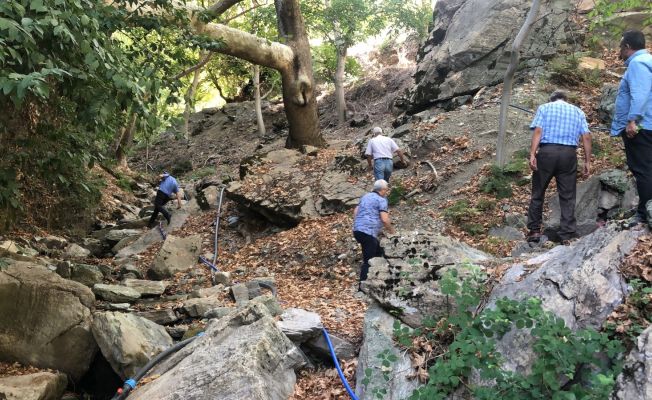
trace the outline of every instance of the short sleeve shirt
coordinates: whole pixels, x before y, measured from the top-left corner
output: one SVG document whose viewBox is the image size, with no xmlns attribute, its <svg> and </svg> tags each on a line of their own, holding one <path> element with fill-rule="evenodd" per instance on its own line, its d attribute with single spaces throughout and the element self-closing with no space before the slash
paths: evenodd
<svg viewBox="0 0 652 400">
<path fill-rule="evenodd" d="M 358 207 L 358 211 L 355 218 L 353 226 L 353 231 L 357 231 L 365 233 L 372 236 L 377 237 L 383 226 L 379 213 L 388 211 L 388 204 L 387 199 L 374 192 L 371 193 L 365 194 L 360 200 Z"/>
<path fill-rule="evenodd" d="M 580 136 L 589 132 L 588 124 L 584 112 L 577 107 L 562 100 L 558 100 L 541 105 L 537 110 L 535 117 L 530 126 L 531 130 L 538 127 L 542 129 L 541 144 L 557 144 L 573 146 L 577 146 Z"/>
<path fill-rule="evenodd" d="M 178 184 L 175 178 L 171 176 L 167 176 L 161 183 L 159 186 L 159 190 L 165 194 L 169 197 L 170 197 L 172 193 L 177 193 L 179 189 Z"/>
<path fill-rule="evenodd" d="M 365 155 L 371 155 L 374 159 L 383 158 L 392 158 L 395 151 L 399 148 L 395 141 L 387 136 L 379 135 L 369 140 L 365 153 Z"/>
</svg>

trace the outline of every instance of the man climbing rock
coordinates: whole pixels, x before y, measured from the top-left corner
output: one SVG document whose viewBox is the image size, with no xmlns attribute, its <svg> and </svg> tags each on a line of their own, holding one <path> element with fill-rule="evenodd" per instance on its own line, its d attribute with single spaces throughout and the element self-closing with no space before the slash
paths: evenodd
<svg viewBox="0 0 652 400">
<path fill-rule="evenodd" d="M 652 56 L 645 49 L 645 37 L 641 31 L 626 31 L 621 39 L 619 56 L 625 63 L 627 69 L 620 83 L 615 105 L 615 112 L 611 127 L 611 136 L 621 136 L 624 143 L 627 165 L 635 177 L 639 199 L 639 203 L 635 214 L 626 226 L 631 227 L 648 221 L 646 205 L 652 198 Z"/>
<path fill-rule="evenodd" d="M 360 200 L 359 204 L 354 210 L 354 214 L 353 233 L 356 240 L 360 244 L 362 249 L 363 261 L 360 274 L 360 282 L 367 280 L 369 265 L 369 259 L 383 256 L 383 251 L 378 240 L 378 236 L 384 227 L 389 234 L 394 232 L 391 222 L 388 210 L 388 203 L 386 198 L 389 193 L 388 183 L 383 179 L 375 181 L 372 192 L 365 194 Z"/>
<path fill-rule="evenodd" d="M 403 152 L 399 148 L 394 140 L 386 136 L 382 135 L 383 131 L 379 126 L 372 129 L 373 138 L 369 140 L 365 153 L 368 163 L 369 168 L 373 170 L 375 179 L 378 180 L 382 179 L 388 182 L 393 171 L 393 154 L 396 152 L 399 156 L 402 163 L 406 164 Z"/>
<path fill-rule="evenodd" d="M 160 211 L 161 212 L 169 225 L 171 220 L 171 216 L 164 206 L 169 201 L 173 198 L 173 194 L 177 201 L 177 209 L 181 209 L 181 200 L 179 194 L 179 188 L 177 180 L 172 176 L 166 172 L 159 175 L 159 185 L 154 202 L 154 211 L 150 218 L 148 225 L 150 228 L 154 225 Z"/>
<path fill-rule="evenodd" d="M 566 243 L 576 235 L 575 203 L 576 199 L 577 161 L 576 149 L 581 136 L 584 149 L 584 160 L 583 172 L 586 177 L 590 172 L 591 138 L 586 117 L 583 111 L 577 107 L 566 102 L 567 97 L 564 91 L 554 91 L 550 97 L 549 102 L 540 106 L 530 126 L 533 131 L 529 164 L 533 172 L 532 179 L 532 192 L 528 212 L 527 226 L 529 230 L 528 242 L 539 242 L 541 235 L 543 205 L 546 189 L 554 176 L 557 184 L 561 214 L 560 229 L 558 233 L 561 242 Z"/>
</svg>

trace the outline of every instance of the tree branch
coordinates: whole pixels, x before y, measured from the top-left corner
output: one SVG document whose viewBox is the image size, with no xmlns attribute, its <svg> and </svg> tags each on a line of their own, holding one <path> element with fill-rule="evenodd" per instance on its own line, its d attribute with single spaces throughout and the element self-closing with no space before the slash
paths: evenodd
<svg viewBox="0 0 652 400">
<path fill-rule="evenodd" d="M 220 0 L 207 9 L 208 13 L 215 18 L 219 17 L 221 15 L 229 9 L 243 0 Z"/>
<path fill-rule="evenodd" d="M 209 62 L 212 57 L 214 53 L 210 52 L 204 57 L 204 58 L 200 60 L 201 61 L 193 66 L 192 66 L 176 75 L 171 78 L 170 77 L 170 81 L 174 81 L 188 75 L 201 68 Z"/>
<path fill-rule="evenodd" d="M 237 29 L 231 28 L 221 24 L 205 24 L 193 18 L 191 24 L 197 34 L 203 34 L 220 41 L 222 45 L 217 52 L 229 55 L 260 65 L 275 69 L 283 73 L 290 70 L 294 59 L 294 53 L 291 47 L 277 42 L 273 42 L 245 32 Z"/>
<path fill-rule="evenodd" d="M 242 11 L 234 16 L 227 19 L 221 21 L 221 23 L 225 24 L 259 7 L 263 5 L 264 4 L 258 3 L 255 4 L 255 5 L 247 9 Z"/>
</svg>

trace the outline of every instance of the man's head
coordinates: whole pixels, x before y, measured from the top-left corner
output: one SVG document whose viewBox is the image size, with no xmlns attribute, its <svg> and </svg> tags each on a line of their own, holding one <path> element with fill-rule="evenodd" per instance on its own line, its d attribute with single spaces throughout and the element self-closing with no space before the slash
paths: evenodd
<svg viewBox="0 0 652 400">
<path fill-rule="evenodd" d="M 562 100 L 566 101 L 567 99 L 567 94 L 565 91 L 561 90 L 556 90 L 550 95 L 549 100 L 551 102 L 553 102 L 558 100 Z"/>
<path fill-rule="evenodd" d="M 383 132 L 382 128 L 375 126 L 372 130 L 372 134 L 375 136 L 381 135 Z"/>
<path fill-rule="evenodd" d="M 643 33 L 639 31 L 633 30 L 629 30 L 624 33 L 620 43 L 620 47 L 619 56 L 622 60 L 627 60 L 631 55 L 637 51 L 645 48 L 645 38 Z"/>
<path fill-rule="evenodd" d="M 385 180 L 381 179 L 374 181 L 373 191 L 384 197 L 386 197 L 387 196 L 389 192 L 389 188 L 388 184 Z"/>
<path fill-rule="evenodd" d="M 163 173 L 159 174 L 159 181 L 161 181 L 165 179 L 171 175 L 169 173 L 164 171 Z"/>
</svg>

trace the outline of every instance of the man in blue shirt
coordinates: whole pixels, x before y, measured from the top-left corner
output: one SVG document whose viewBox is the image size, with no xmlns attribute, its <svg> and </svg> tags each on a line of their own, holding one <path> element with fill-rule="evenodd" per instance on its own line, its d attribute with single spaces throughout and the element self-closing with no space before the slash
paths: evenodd
<svg viewBox="0 0 652 400">
<path fill-rule="evenodd" d="M 559 198 L 561 215 L 559 235 L 560 241 L 565 243 L 576 236 L 575 202 L 576 197 L 577 161 L 576 151 L 580 136 L 582 138 L 585 158 L 583 172 L 586 177 L 590 172 L 591 138 L 584 112 L 577 107 L 566 102 L 567 95 L 562 91 L 555 91 L 550 97 L 550 102 L 540 106 L 530 127 L 533 131 L 529 164 L 533 172 L 532 179 L 532 193 L 528 211 L 528 219 L 527 226 L 529 230 L 528 241 L 535 242 L 540 241 L 544 198 L 546 190 L 552 178 L 556 180 Z"/>
<path fill-rule="evenodd" d="M 353 231 L 354 237 L 361 245 L 363 256 L 363 262 L 360 274 L 360 282 L 367 280 L 369 265 L 368 263 L 371 258 L 383 256 L 383 251 L 378 240 L 378 236 L 384 227 L 390 234 L 394 232 L 388 212 L 388 203 L 386 198 L 389 193 L 388 183 L 384 180 L 380 179 L 374 182 L 373 191 L 362 196 L 358 205 L 354 210 L 354 218 Z"/>
<path fill-rule="evenodd" d="M 646 205 L 652 198 L 652 56 L 645 49 L 645 38 L 642 32 L 636 31 L 626 31 L 620 43 L 620 57 L 625 63 L 627 69 L 620 83 L 615 105 L 615 112 L 611 128 L 611 136 L 621 136 L 624 143 L 627 163 L 635 178 L 639 197 L 639 203 L 635 215 L 628 225 L 632 226 L 642 223 L 649 222 L 647 216 Z"/>
<path fill-rule="evenodd" d="M 177 201 L 177 209 L 181 208 L 181 200 L 179 194 L 179 187 L 175 178 L 166 172 L 165 172 L 159 176 L 160 183 L 159 185 L 154 202 L 154 211 L 149 220 L 148 226 L 152 228 L 160 211 L 163 214 L 169 226 L 171 220 L 171 216 L 164 206 L 169 201 L 173 198 L 173 194 Z"/>
</svg>

